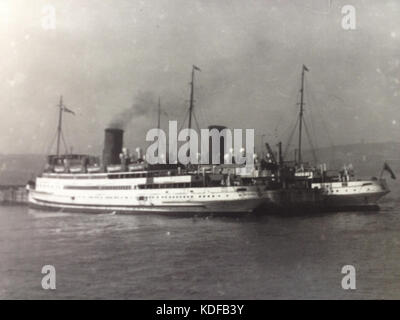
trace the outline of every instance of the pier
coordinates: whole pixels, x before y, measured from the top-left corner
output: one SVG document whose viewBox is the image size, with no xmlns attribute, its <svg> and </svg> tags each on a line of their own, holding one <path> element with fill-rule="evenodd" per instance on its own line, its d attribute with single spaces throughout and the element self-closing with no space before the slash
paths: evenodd
<svg viewBox="0 0 400 320">
<path fill-rule="evenodd" d="M 28 193 L 26 189 L 25 185 L 0 185 L 0 205 L 27 204 L 28 202 Z"/>
</svg>

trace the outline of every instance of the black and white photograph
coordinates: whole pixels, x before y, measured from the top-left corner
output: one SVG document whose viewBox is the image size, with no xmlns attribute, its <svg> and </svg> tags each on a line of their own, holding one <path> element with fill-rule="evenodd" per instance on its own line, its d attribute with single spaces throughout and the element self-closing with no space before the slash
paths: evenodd
<svg viewBox="0 0 400 320">
<path fill-rule="evenodd" d="M 147 308 L 148 317 L 196 318 L 245 316 L 252 312 L 249 300 L 400 300 L 400 55 L 400 0 L 0 0 L 0 300 L 127 300 L 154 301 Z"/>
</svg>

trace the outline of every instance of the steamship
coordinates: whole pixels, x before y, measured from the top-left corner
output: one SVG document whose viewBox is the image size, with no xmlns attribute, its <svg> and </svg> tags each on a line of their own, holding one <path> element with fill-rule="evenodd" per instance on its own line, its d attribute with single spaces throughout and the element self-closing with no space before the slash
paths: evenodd
<svg viewBox="0 0 400 320">
<path fill-rule="evenodd" d="M 276 176 L 280 186 L 276 191 L 264 190 L 264 197 L 266 200 L 263 205 L 264 209 L 287 210 L 293 210 L 297 211 L 302 209 L 322 211 L 333 210 L 374 209 L 379 209 L 378 202 L 381 198 L 390 192 L 385 179 L 382 178 L 383 172 L 388 171 L 393 179 L 397 178 L 387 163 L 385 163 L 381 172 L 379 178 L 373 177 L 370 179 L 359 179 L 354 176 L 354 172 L 352 166 L 344 166 L 343 169 L 337 172 L 328 171 L 325 163 L 317 167 L 303 161 L 302 156 L 302 125 L 306 126 L 303 117 L 304 112 L 303 108 L 304 104 L 304 82 L 305 72 L 309 71 L 307 67 L 303 64 L 301 78 L 300 101 L 300 109 L 298 121 L 299 129 L 299 140 L 294 161 L 284 161 L 282 154 L 282 144 L 278 143 L 278 159 L 275 159 L 274 153 L 268 143 L 266 145 L 269 157 L 267 166 L 270 176 Z"/>
<path fill-rule="evenodd" d="M 160 213 L 199 214 L 206 213 L 242 213 L 251 212 L 262 203 L 261 190 L 258 186 L 236 180 L 234 176 L 213 171 L 209 169 L 192 169 L 179 165 L 150 165 L 143 160 L 139 154 L 134 162 L 128 162 L 129 156 L 127 149 L 122 148 L 123 138 L 123 131 L 119 129 L 106 129 L 102 166 L 98 158 L 79 154 L 71 154 L 48 156 L 47 166 L 41 176 L 37 177 L 35 183 L 29 184 L 29 202 L 32 207 L 37 208 L 70 211 L 88 212 L 145 213 L 153 212 Z"/>
<path fill-rule="evenodd" d="M 224 213 L 230 214 L 251 212 L 263 203 L 260 186 L 253 184 L 251 178 L 241 178 L 237 175 L 232 174 L 232 170 L 224 171 L 220 169 L 216 170 L 215 166 L 185 166 L 178 163 L 152 165 L 146 162 L 140 153 L 134 158 L 123 145 L 123 130 L 112 128 L 105 129 L 105 135 L 102 162 L 98 157 L 82 154 L 60 154 L 60 142 L 63 137 L 62 130 L 62 119 L 64 112 L 74 113 L 64 105 L 61 97 L 59 105 L 59 117 L 57 133 L 57 150 L 55 155 L 48 156 L 44 172 L 33 181 L 29 182 L 27 186 L 29 193 L 29 205 L 34 208 L 69 211 L 90 212 L 139 213 L 197 214 Z M 189 118 L 188 128 L 191 128 L 193 105 L 194 73 L 201 70 L 193 65 L 190 99 Z M 160 130 L 160 107 L 159 105 L 158 127 Z M 224 154 L 219 154 L 223 161 Z"/>
</svg>

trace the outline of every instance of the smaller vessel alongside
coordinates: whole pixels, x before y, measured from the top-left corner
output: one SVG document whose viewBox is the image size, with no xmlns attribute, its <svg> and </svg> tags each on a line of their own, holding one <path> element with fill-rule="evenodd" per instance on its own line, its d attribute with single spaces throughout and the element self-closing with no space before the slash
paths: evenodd
<svg viewBox="0 0 400 320">
<path fill-rule="evenodd" d="M 325 164 L 318 166 L 313 166 L 303 161 L 302 154 L 302 133 L 304 121 L 303 117 L 304 111 L 304 82 L 305 72 L 309 71 L 307 67 L 303 64 L 301 78 L 300 101 L 300 108 L 298 122 L 299 126 L 297 156 L 294 161 L 284 161 L 282 154 L 282 144 L 278 143 L 278 159 L 276 160 L 270 146 L 266 144 L 267 149 L 270 156 L 268 163 L 261 165 L 261 170 L 266 171 L 264 180 L 268 182 L 272 180 L 280 185 L 278 189 L 272 191 L 268 187 L 264 192 L 265 202 L 263 206 L 264 210 L 289 210 L 293 211 L 314 210 L 319 211 L 336 210 L 369 209 L 378 209 L 378 201 L 385 195 L 390 192 L 386 182 L 382 177 L 383 170 L 388 170 L 393 178 L 397 178 L 386 162 L 379 179 L 374 177 L 370 179 L 359 179 L 354 176 L 353 168 L 344 166 L 342 170 L 336 173 L 328 172 Z"/>
<path fill-rule="evenodd" d="M 290 167 L 280 167 L 280 172 L 283 176 L 282 181 L 282 188 L 275 192 L 272 199 L 270 195 L 271 191 L 268 190 L 265 196 L 268 199 L 266 207 L 278 210 L 304 211 L 305 210 L 319 211 L 358 210 L 374 210 L 379 209 L 378 202 L 385 195 L 390 192 L 384 179 L 373 178 L 369 179 L 358 179 L 347 174 L 343 175 L 339 173 L 337 176 L 327 175 L 325 171 L 320 171 L 314 168 L 308 168 L 306 172 L 304 169 L 290 170 Z"/>
</svg>

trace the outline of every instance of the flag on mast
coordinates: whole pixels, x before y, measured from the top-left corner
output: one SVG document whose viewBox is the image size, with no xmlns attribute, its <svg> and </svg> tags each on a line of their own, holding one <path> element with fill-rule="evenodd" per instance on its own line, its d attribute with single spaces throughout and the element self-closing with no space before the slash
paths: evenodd
<svg viewBox="0 0 400 320">
<path fill-rule="evenodd" d="M 200 71 L 202 70 L 198 67 L 194 65 L 193 64 L 193 68 L 196 70 Z"/>
<path fill-rule="evenodd" d="M 74 116 L 75 114 L 75 112 L 71 110 L 64 106 L 63 107 L 63 111 L 69 113 L 73 114 Z"/>
<path fill-rule="evenodd" d="M 387 163 L 388 162 L 385 162 L 383 167 L 383 171 L 385 171 L 389 172 L 390 175 L 392 179 L 396 179 L 396 176 L 393 171 Z"/>
</svg>

